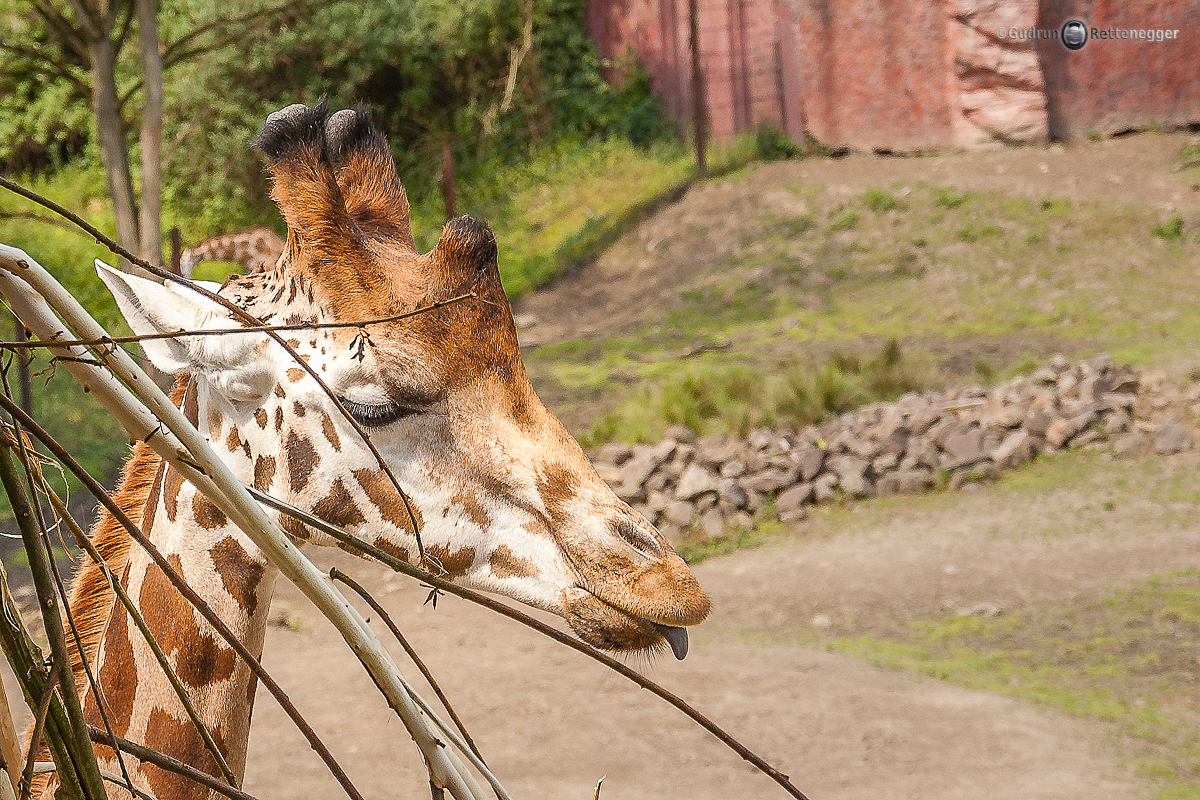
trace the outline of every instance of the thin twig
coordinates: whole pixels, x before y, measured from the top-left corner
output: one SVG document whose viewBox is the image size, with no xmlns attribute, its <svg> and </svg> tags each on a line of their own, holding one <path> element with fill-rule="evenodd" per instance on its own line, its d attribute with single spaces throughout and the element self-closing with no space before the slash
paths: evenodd
<svg viewBox="0 0 1200 800">
<path fill-rule="evenodd" d="M 31 735 L 27 760 L 21 777 L 20 792 L 21 800 L 26 800 L 30 794 L 36 759 L 40 746 L 47 715 L 62 666 L 62 661 L 53 658 L 44 688 L 42 697 L 38 706 Z"/>
<path fill-rule="evenodd" d="M 483 762 L 482 755 L 446 696 L 426 666 L 382 606 L 357 582 L 335 567 L 330 570 L 330 577 L 345 584 L 357 593 L 380 617 L 422 674 L 441 702 L 472 751 Z"/>
<path fill-rule="evenodd" d="M 309 724 L 300 714 L 282 689 L 214 611 L 186 582 L 162 554 L 102 487 L 51 435 L 9 398 L 0 393 L 0 405 L 49 450 L 51 454 L 72 472 L 125 529 L 138 545 L 142 547 L 174 586 L 248 665 L 304 736 L 351 798 L 362 800 L 362 796 Z"/>
<path fill-rule="evenodd" d="M 478 604 L 525 625 L 605 665 L 675 707 L 799 800 L 807 800 L 806 796 L 790 782 L 789 778 L 749 749 L 684 700 L 613 658 L 589 645 L 495 599 L 433 575 L 394 556 L 310 514 L 252 487 L 246 489 L 259 501 L 284 513 L 387 565 L 394 570 L 430 584 L 436 588 Z"/>
<path fill-rule="evenodd" d="M 120 785 L 134 796 L 147 800 L 159 800 L 154 794 L 132 783 L 128 783 L 119 775 L 101 768 L 99 773 L 103 779 L 112 783 Z M 34 762 L 34 772 L 40 774 L 53 773 L 57 772 L 57 765 L 52 762 Z"/>
<path fill-rule="evenodd" d="M 34 348 L 49 348 L 74 346 L 97 347 L 164 339 L 263 332 L 353 328 L 359 328 L 398 321 L 469 299 L 478 298 L 478 293 L 469 292 L 430 304 L 411 311 L 389 316 L 348 322 L 306 323 L 279 325 L 265 325 L 249 327 L 167 332 L 124 336 L 105 337 L 101 339 L 61 339 L 49 341 L 0 341 L 0 348 L 14 350 Z"/>
<path fill-rule="evenodd" d="M 86 731 L 93 742 L 113 748 L 119 748 L 143 763 L 149 763 L 164 770 L 183 776 L 220 794 L 233 800 L 258 800 L 255 797 L 236 787 L 229 786 L 218 779 L 157 750 L 108 733 L 89 724 Z"/>
</svg>

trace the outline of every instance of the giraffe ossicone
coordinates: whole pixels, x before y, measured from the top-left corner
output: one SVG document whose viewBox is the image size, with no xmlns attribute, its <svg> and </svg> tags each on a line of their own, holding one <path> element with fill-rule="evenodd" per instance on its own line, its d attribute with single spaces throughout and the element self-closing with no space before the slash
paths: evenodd
<svg viewBox="0 0 1200 800">
<path fill-rule="evenodd" d="M 453 580 L 560 615 L 580 638 L 605 650 L 636 651 L 668 646 L 681 659 L 688 649 L 685 628 L 705 620 L 710 602 L 692 573 L 651 524 L 612 493 L 563 426 L 535 395 L 524 370 L 511 313 L 498 276 L 496 239 L 485 224 L 463 216 L 449 221 L 432 252 L 418 254 L 411 233 L 408 202 L 386 143 L 362 107 L 329 116 L 323 107 L 291 106 L 270 116 L 255 144 L 267 157 L 274 197 L 289 227 L 286 249 L 274 269 L 228 279 L 219 294 L 265 322 L 313 326 L 282 335 L 364 430 L 412 502 L 412 515 L 375 457 L 313 377 L 262 331 L 144 341 L 149 360 L 179 378 L 174 398 L 240 479 L 415 564 L 417 523 L 426 555 Z M 116 500 L 253 652 L 261 652 L 275 571 L 229 519 L 146 447 L 139 445 L 126 467 Z M 97 545 L 139 606 L 236 773 L 243 772 L 255 680 L 109 516 L 103 516 L 92 532 Z M 152 656 L 96 568 L 83 566 L 70 599 L 88 659 L 96 669 L 113 732 L 145 742 L 200 768 L 214 767 Z M 225 308 L 195 291 L 100 268 L 132 330 L 140 334 L 240 327 Z M 160 798 L 208 796 L 169 774 L 145 765 L 135 771 Z M 332 537 L 284 517 L 279 523 L 294 540 L 336 546 Z M 403 319 L 371 324 L 461 294 L 469 298 Z M 331 322 L 362 322 L 361 327 L 318 327 Z M 96 701 L 90 698 L 85 711 L 98 724 Z"/>
</svg>

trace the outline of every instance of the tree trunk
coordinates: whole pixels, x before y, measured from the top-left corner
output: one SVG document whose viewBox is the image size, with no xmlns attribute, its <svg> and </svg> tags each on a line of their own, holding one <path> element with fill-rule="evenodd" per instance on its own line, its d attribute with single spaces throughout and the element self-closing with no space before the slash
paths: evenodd
<svg viewBox="0 0 1200 800">
<path fill-rule="evenodd" d="M 140 248 L 138 215 L 129 165 L 128 151 L 123 122 L 119 113 L 115 71 L 115 45 L 109 38 L 89 40 L 89 49 L 93 79 L 92 103 L 99 137 L 101 155 L 112 201 L 118 240 L 122 247 L 136 253 Z M 122 267 L 128 271 L 133 266 L 123 261 Z"/>
<path fill-rule="evenodd" d="M 161 158 L 163 127 L 163 67 L 157 32 L 155 0 L 137 0 L 138 38 L 143 70 L 144 102 L 140 141 L 141 151 L 142 184 L 140 214 L 140 239 L 139 256 L 157 266 L 162 264 L 161 197 Z"/>
</svg>

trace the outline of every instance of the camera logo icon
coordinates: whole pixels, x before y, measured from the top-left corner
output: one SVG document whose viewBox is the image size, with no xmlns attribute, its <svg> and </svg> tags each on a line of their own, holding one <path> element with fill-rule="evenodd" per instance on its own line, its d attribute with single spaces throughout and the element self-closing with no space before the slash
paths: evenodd
<svg viewBox="0 0 1200 800">
<path fill-rule="evenodd" d="M 1061 41 L 1066 48 L 1071 51 L 1077 51 L 1083 48 L 1087 43 L 1089 36 L 1087 27 L 1084 21 L 1077 19 L 1070 19 L 1064 23 L 1061 29 Z"/>
</svg>

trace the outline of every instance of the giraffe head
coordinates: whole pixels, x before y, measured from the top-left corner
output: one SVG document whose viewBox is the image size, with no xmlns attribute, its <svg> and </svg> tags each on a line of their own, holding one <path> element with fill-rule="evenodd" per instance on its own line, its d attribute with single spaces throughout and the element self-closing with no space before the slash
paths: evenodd
<svg viewBox="0 0 1200 800">
<path fill-rule="evenodd" d="M 599 477 L 577 443 L 537 398 L 524 371 L 509 305 L 500 284 L 495 237 L 485 224 L 463 216 L 447 223 L 434 250 L 422 255 L 415 248 L 406 196 L 385 142 L 363 109 L 328 115 L 322 107 L 291 106 L 270 116 L 256 144 L 266 156 L 274 182 L 273 194 L 288 224 L 287 249 L 276 270 L 229 279 L 220 294 L 256 316 L 277 324 L 349 322 L 390 317 L 462 294 L 466 299 L 404 319 L 359 327 L 315 328 L 284 335 L 363 429 L 413 502 L 411 512 L 353 428 L 309 373 L 262 333 L 145 341 L 147 354 L 164 371 L 195 376 L 198 418 L 229 463 L 255 485 L 415 563 L 418 559 L 414 521 L 431 564 L 456 582 L 495 592 L 562 616 L 581 639 L 609 650 L 645 650 L 668 644 L 681 659 L 688 643 L 683 627 L 700 623 L 708 614 L 709 600 L 690 571 L 650 523 L 618 498 Z M 192 291 L 108 271 L 103 274 L 135 332 L 237 327 L 226 309 Z M 285 520 L 285 530 L 298 539 L 330 545 L 329 537 Z"/>
</svg>

